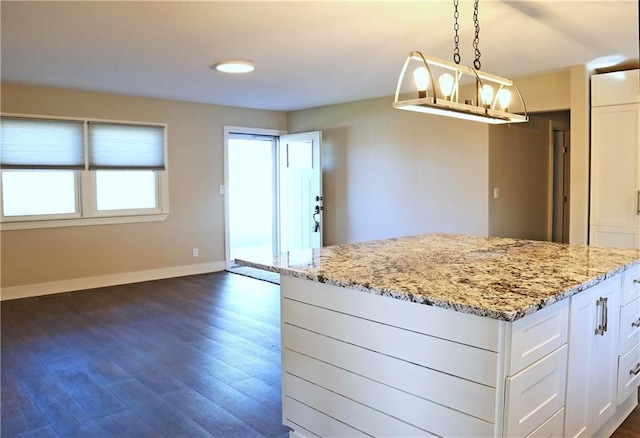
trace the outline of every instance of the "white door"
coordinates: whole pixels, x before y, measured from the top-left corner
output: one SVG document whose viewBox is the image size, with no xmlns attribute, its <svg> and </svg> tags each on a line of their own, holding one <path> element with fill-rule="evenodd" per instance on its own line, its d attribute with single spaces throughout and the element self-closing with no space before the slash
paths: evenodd
<svg viewBox="0 0 640 438">
<path fill-rule="evenodd" d="M 321 131 L 284 135 L 280 135 L 279 155 L 279 252 L 286 252 L 301 249 L 322 247 L 323 221 L 322 185 L 321 160 Z"/>
</svg>

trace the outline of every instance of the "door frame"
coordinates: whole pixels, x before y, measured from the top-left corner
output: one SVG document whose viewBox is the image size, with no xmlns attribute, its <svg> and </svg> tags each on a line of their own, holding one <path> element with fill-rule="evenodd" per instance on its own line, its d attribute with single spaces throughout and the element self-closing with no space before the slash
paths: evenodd
<svg viewBox="0 0 640 438">
<path fill-rule="evenodd" d="M 229 139 L 231 134 L 237 134 L 260 135 L 278 137 L 287 133 L 287 131 L 274 129 L 253 128 L 249 127 L 231 126 L 224 125 L 223 153 L 224 169 L 223 185 L 219 187 L 219 193 L 224 199 L 224 223 L 225 233 L 224 237 L 225 253 L 225 269 L 231 268 L 232 262 L 230 259 L 230 234 L 229 211 L 229 199 L 227 195 L 227 188 L 229 185 Z M 278 153 L 276 147 L 276 154 Z"/>
<path fill-rule="evenodd" d="M 570 175 L 566 174 L 570 172 L 571 154 L 571 133 L 570 124 L 555 120 L 549 120 L 549 128 L 548 151 L 549 162 L 548 175 L 548 197 L 549 213 L 547 229 L 547 241 L 553 241 L 553 222 L 555 206 L 554 203 L 554 188 L 557 181 L 555 181 L 554 169 L 556 160 L 555 153 L 555 141 L 554 132 L 559 131 L 564 132 L 566 152 L 563 174 L 563 179 L 564 193 L 567 200 L 563 205 L 564 212 L 563 217 L 563 235 L 568 244 L 569 222 L 569 208 L 571 200 L 570 195 L 570 188 L 571 184 Z"/>
</svg>

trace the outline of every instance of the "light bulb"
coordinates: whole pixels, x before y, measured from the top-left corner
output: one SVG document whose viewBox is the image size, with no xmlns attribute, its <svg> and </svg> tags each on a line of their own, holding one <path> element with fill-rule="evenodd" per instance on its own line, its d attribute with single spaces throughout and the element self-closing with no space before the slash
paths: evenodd
<svg viewBox="0 0 640 438">
<path fill-rule="evenodd" d="M 439 83 L 442 95 L 445 99 L 449 99 L 453 92 L 454 84 L 454 80 L 453 76 L 447 73 L 443 73 L 439 78 Z"/>
<path fill-rule="evenodd" d="M 418 92 L 418 97 L 423 98 L 427 96 L 427 92 L 429 81 L 429 74 L 428 70 L 424 67 L 418 67 L 413 71 L 414 78 Z"/>
<path fill-rule="evenodd" d="M 508 109 L 510 102 L 511 97 L 511 93 L 509 89 L 503 88 L 498 93 L 498 100 L 500 105 L 502 109 L 506 111 Z"/>
<path fill-rule="evenodd" d="M 482 86 L 481 93 L 481 97 L 485 105 L 486 106 L 490 106 L 493 100 L 494 91 L 492 87 L 490 85 L 486 84 Z"/>
</svg>

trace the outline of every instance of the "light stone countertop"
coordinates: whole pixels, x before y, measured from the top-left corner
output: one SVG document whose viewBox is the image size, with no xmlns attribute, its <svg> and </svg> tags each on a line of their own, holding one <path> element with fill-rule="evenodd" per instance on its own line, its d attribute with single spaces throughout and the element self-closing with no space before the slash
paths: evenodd
<svg viewBox="0 0 640 438">
<path fill-rule="evenodd" d="M 237 261 L 239 264 L 301 278 L 409 301 L 507 321 L 513 321 L 581 291 L 632 266 L 640 264 L 640 250 L 617 249 L 502 238 L 441 234 L 429 234 L 333 246 Z"/>
</svg>

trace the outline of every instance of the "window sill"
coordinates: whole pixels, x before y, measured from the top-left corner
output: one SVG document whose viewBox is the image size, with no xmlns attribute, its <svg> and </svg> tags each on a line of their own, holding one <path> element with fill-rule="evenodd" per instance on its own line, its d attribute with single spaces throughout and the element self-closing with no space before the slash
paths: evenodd
<svg viewBox="0 0 640 438">
<path fill-rule="evenodd" d="M 167 212 L 162 214 L 139 215 L 131 216 L 117 216 L 67 219 L 47 220 L 22 221 L 18 222 L 4 222 L 0 224 L 0 231 L 22 230 L 27 229 L 52 228 L 64 227 L 81 226 L 104 225 L 117 224 L 164 221 L 168 216 Z"/>
</svg>

